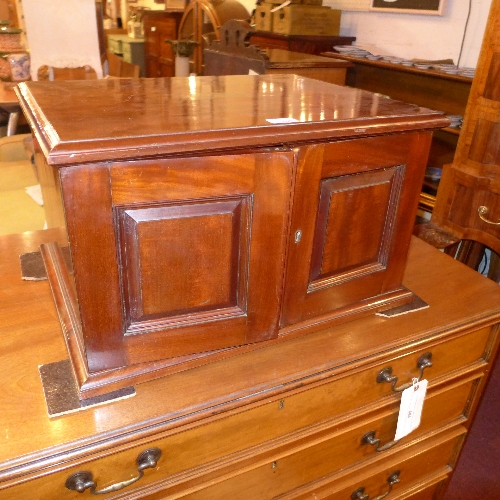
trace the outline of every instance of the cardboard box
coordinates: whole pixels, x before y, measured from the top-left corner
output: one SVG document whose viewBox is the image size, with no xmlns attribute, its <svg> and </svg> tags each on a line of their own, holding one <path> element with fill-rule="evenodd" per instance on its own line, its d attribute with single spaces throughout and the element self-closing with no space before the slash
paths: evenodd
<svg viewBox="0 0 500 500">
<path fill-rule="evenodd" d="M 258 31 L 267 31 L 271 32 L 272 30 L 273 15 L 270 11 L 275 6 L 272 4 L 262 4 L 257 6 L 255 12 L 255 29 Z"/>
<path fill-rule="evenodd" d="M 328 7 L 309 5 L 291 5 L 278 10 L 273 13 L 273 32 L 286 35 L 339 36 L 340 26 L 341 11 L 332 9 Z"/>
<path fill-rule="evenodd" d="M 272 4 L 274 8 L 275 7 L 284 3 L 286 1 L 284 0 L 264 0 L 264 2 L 259 5 Z M 293 4 L 297 4 L 306 3 L 302 0 L 290 0 L 289 4 L 290 3 Z"/>
<path fill-rule="evenodd" d="M 323 2 L 323 0 L 302 0 L 301 3 L 305 5 L 316 5 L 321 6 Z"/>
<path fill-rule="evenodd" d="M 185 9 L 186 5 L 186 0 L 165 0 L 165 9 L 181 10 Z"/>
</svg>

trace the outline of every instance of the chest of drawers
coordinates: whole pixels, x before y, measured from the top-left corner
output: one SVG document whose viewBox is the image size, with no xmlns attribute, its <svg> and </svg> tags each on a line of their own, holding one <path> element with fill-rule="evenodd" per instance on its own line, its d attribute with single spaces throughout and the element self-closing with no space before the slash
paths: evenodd
<svg viewBox="0 0 500 500">
<path fill-rule="evenodd" d="M 44 500 L 90 498 L 90 477 L 96 492 L 108 488 L 101 498 L 128 499 L 326 499 L 372 498 L 390 491 L 388 499 L 434 500 L 441 498 L 465 438 L 498 347 L 498 322 L 500 318 L 500 291 L 497 285 L 420 241 L 413 239 L 403 283 L 427 303 L 430 307 L 395 317 L 370 316 L 137 385 L 134 397 L 55 418 L 48 418 L 37 366 L 67 357 L 47 282 L 22 282 L 19 278 L 18 254 L 35 250 L 43 241 L 65 241 L 59 230 L 2 237 L 0 250 L 3 280 L 0 304 L 4 312 L 0 325 L 3 410 L 0 417 L 3 445 L 0 450 L 0 500 L 16 498 Z M 397 444 L 393 442 L 401 396 L 387 382 L 376 382 L 381 371 L 391 368 L 397 390 L 421 374 L 421 367 L 429 384 L 420 426 Z M 160 451 L 157 461 L 139 473 L 137 459 L 147 452 L 152 456 Z M 82 493 L 67 488 L 84 476 Z"/>
</svg>

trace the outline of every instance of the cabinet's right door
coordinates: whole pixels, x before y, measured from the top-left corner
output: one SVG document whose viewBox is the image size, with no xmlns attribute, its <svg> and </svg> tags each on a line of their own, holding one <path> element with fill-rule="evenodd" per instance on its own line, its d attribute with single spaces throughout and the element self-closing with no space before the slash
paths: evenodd
<svg viewBox="0 0 500 500">
<path fill-rule="evenodd" d="M 357 139 L 301 148 L 298 152 L 298 175 L 292 214 L 292 237 L 290 241 L 285 290 L 285 297 L 281 319 L 281 327 L 344 310 L 342 314 L 369 298 L 374 303 L 383 295 L 403 289 L 401 284 L 430 143 L 430 134 L 425 131 L 372 138 Z"/>
</svg>

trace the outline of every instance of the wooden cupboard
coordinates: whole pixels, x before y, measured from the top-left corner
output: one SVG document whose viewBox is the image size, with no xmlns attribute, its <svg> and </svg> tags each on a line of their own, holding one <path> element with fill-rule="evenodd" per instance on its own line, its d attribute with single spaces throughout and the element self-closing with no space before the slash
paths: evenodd
<svg viewBox="0 0 500 500">
<path fill-rule="evenodd" d="M 124 499 L 235 499 L 250 500 L 376 497 L 391 490 L 388 499 L 437 500 L 443 495 L 497 353 L 500 291 L 497 285 L 417 239 L 413 238 L 403 283 L 427 303 L 428 307 L 390 318 L 373 315 L 303 335 L 165 377 L 137 384 L 135 396 L 49 419 L 37 366 L 67 358 L 48 282 L 20 281 L 19 254 L 35 251 L 41 243 L 55 241 L 63 245 L 67 237 L 58 229 L 0 237 L 0 265 L 2 276 L 0 306 L 4 312 L 0 320 L 0 372 L 4 397 L 0 419 L 6 446 L 0 447 L 0 499 L 36 500 L 90 498 L 90 490 L 109 490 L 101 498 Z M 393 442 L 401 395 L 393 390 L 391 383 L 377 381 L 380 372 L 392 368 L 396 391 L 421 375 L 430 382 L 419 428 L 398 442 Z M 145 455 L 154 459 L 139 478 L 137 459 Z M 81 477 L 85 477 L 80 493 L 69 488 Z M 422 372 L 420 359 L 431 359 Z"/>
<path fill-rule="evenodd" d="M 58 245 L 44 247 L 43 252 L 82 398 L 260 347 L 259 342 L 273 342 L 412 301 L 413 295 L 401 283 L 432 130 L 448 122 L 441 114 L 367 93 L 291 75 L 263 75 L 110 81 L 31 83 L 20 85 L 18 94 L 37 141 L 36 160 L 40 170 L 50 225 L 66 228 L 74 273 L 67 272 Z M 79 119 L 68 120 L 68 102 L 73 103 L 71 114 Z"/>
<path fill-rule="evenodd" d="M 177 35 L 179 24 L 183 11 L 168 10 L 170 11 L 143 11 L 143 15 L 142 20 L 144 28 L 144 34 L 145 42 L 144 46 L 145 56 L 145 76 L 149 78 L 164 77 L 171 77 L 175 76 L 175 57 L 171 45 L 165 42 L 168 40 L 177 40 Z"/>
</svg>

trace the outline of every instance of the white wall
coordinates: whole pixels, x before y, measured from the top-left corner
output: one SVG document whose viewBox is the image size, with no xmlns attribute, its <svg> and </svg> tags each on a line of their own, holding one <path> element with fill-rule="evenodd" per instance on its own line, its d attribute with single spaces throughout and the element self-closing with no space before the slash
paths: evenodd
<svg viewBox="0 0 500 500">
<path fill-rule="evenodd" d="M 36 80 L 38 68 L 43 65 L 68 68 L 89 65 L 95 70 L 99 78 L 102 77 L 102 71 L 98 41 L 95 0 L 22 0 L 24 16 L 31 59 L 31 70 L 32 78 Z"/>
<path fill-rule="evenodd" d="M 460 66 L 476 67 L 491 0 L 447 0 L 444 15 L 442 16 L 371 12 L 363 11 L 343 11 L 341 21 L 341 35 L 356 36 L 356 45 L 365 46 L 374 53 L 397 56 L 410 59 L 415 58 L 435 60 L 451 58 L 457 64 L 460 52 L 470 1 L 471 9 Z M 324 0 L 324 4 L 334 8 L 341 5 L 334 0 Z"/>
</svg>

